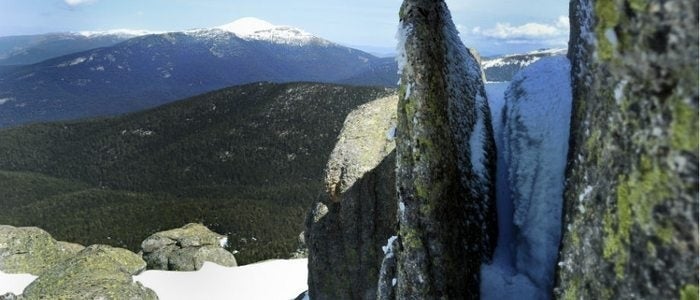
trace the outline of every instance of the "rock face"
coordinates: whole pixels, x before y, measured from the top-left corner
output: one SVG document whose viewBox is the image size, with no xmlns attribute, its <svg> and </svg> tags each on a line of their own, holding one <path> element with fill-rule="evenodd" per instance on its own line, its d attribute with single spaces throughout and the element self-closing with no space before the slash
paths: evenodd
<svg viewBox="0 0 700 300">
<path fill-rule="evenodd" d="M 94 245 L 86 248 L 74 256 L 48 269 L 24 290 L 23 299 L 158 299 L 153 291 L 144 287 L 139 283 L 133 281 L 132 275 L 138 274 L 146 268 L 146 264 L 139 256 L 124 249 L 101 245 Z"/>
<path fill-rule="evenodd" d="M 143 259 L 147 262 L 148 269 L 163 270 L 186 271 L 192 271 L 199 270 L 205 261 L 209 261 L 223 266 L 232 267 L 237 265 L 234 255 L 223 248 L 227 237 L 213 232 L 201 224 L 190 223 L 181 228 L 155 233 L 142 242 Z"/>
<path fill-rule="evenodd" d="M 445 2 L 432 0 L 405 0 L 400 11 L 400 44 L 399 63 L 402 75 L 399 96 L 397 136 L 397 188 L 399 200 L 399 250 L 395 249 L 397 258 L 397 284 L 396 297 L 400 299 L 479 298 L 479 276 L 481 263 L 491 259 L 497 236 L 497 226 L 494 183 L 495 171 L 495 149 L 489 110 L 483 84 L 483 74 L 477 59 L 462 45 Z"/>
<path fill-rule="evenodd" d="M 568 178 L 565 200 L 564 217 L 565 230 L 562 245 L 555 295 L 565 299 L 672 299 L 695 292 L 693 298 L 697 297 L 698 261 L 698 2 L 693 0 L 647 1 L 619 0 L 574 0 L 571 4 L 572 33 L 569 55 L 572 62 L 573 102 Z"/>
<path fill-rule="evenodd" d="M 0 270 L 7 273 L 26 273 L 38 275 L 47 269 L 68 258 L 74 255 L 84 248 L 82 245 L 56 241 L 49 233 L 39 228 L 33 227 L 16 227 L 4 225 L 0 225 Z"/>
<path fill-rule="evenodd" d="M 391 96 L 373 101 L 359 107 L 348 115 L 325 170 L 325 191 L 321 194 L 307 217 L 305 238 L 309 253 L 309 296 L 313 299 L 375 299 L 380 265 L 384 255 L 381 247 L 389 237 L 395 234 L 397 204 L 394 184 L 395 180 L 395 164 L 394 143 L 397 97 Z"/>
</svg>

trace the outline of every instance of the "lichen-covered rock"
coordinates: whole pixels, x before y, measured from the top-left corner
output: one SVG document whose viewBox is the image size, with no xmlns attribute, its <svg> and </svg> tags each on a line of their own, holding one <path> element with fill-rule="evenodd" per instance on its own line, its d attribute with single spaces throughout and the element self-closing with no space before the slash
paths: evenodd
<svg viewBox="0 0 700 300">
<path fill-rule="evenodd" d="M 397 97 L 393 96 L 373 101 L 359 107 L 348 115 L 325 170 L 325 190 L 313 206 L 306 220 L 306 242 L 309 253 L 309 296 L 313 299 L 375 299 L 380 265 L 384 255 L 381 248 L 388 237 L 395 234 L 397 202 L 394 185 L 395 176 L 394 134 L 395 130 Z"/>
<path fill-rule="evenodd" d="M 148 269 L 163 270 L 186 271 L 200 270 L 206 260 L 223 266 L 232 267 L 237 265 L 234 255 L 223 248 L 226 240 L 225 236 L 213 232 L 201 224 L 197 224 L 191 223 L 179 228 L 153 234 L 142 242 L 142 255 L 148 266 Z"/>
<path fill-rule="evenodd" d="M 12 293 L 7 293 L 3 295 L 0 295 L 0 300 L 18 300 L 23 299 L 22 296 L 18 296 Z"/>
<path fill-rule="evenodd" d="M 399 93 L 397 141 L 397 186 L 399 201 L 399 240 L 396 297 L 400 299 L 434 299 L 438 298 L 467 299 L 479 297 L 479 277 L 481 263 L 491 259 L 497 236 L 497 226 L 494 181 L 496 157 L 490 114 L 483 83 L 483 73 L 477 60 L 461 42 L 445 2 L 440 0 L 405 0 L 400 11 L 400 46 L 399 61 L 402 75 Z"/>
<path fill-rule="evenodd" d="M 74 255 L 84 248 L 81 245 L 55 241 L 49 233 L 39 228 L 33 227 L 16 227 L 4 225 L 0 225 L 0 270 L 7 273 L 26 273 L 38 275 L 45 270 L 66 259 Z"/>
<path fill-rule="evenodd" d="M 564 211 L 564 231 L 555 296 L 566 299 L 677 299 L 689 290 L 697 290 L 698 272 L 698 0 L 574 0 L 571 5 L 572 34 L 569 55 L 572 62 L 573 100 L 568 179 Z"/>
<path fill-rule="evenodd" d="M 158 299 L 154 292 L 138 283 L 133 281 L 132 275 L 138 274 L 146 268 L 146 263 L 137 255 L 127 250 L 103 245 L 91 245 L 74 256 L 46 270 L 32 283 L 25 289 L 22 295 L 24 299 L 154 299 Z"/>
</svg>

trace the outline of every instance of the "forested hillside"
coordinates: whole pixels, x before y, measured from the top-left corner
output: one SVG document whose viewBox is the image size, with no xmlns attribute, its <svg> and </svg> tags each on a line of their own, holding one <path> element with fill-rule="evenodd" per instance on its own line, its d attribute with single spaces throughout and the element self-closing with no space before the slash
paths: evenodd
<svg viewBox="0 0 700 300">
<path fill-rule="evenodd" d="M 105 243 L 137 250 L 140 242 L 151 233 L 191 222 L 201 222 L 218 232 L 229 234 L 229 250 L 238 250 L 237 258 L 241 264 L 273 257 L 284 257 L 295 249 L 297 235 L 302 229 L 304 211 L 318 192 L 321 173 L 346 115 L 356 106 L 394 92 L 390 89 L 304 83 L 283 84 L 258 83 L 217 91 L 146 111 L 115 118 L 43 124 L 0 130 L 0 187 L 0 224 L 31 225 L 45 228 L 57 238 L 84 244 Z"/>
</svg>

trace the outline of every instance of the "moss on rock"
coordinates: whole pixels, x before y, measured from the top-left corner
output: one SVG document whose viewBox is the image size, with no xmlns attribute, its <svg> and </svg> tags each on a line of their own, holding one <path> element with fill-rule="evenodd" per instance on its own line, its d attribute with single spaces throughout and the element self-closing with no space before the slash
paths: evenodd
<svg viewBox="0 0 700 300">
<path fill-rule="evenodd" d="M 146 268 L 146 263 L 137 255 L 127 250 L 103 245 L 94 245 L 84 249 L 74 256 L 56 265 L 42 273 L 38 278 L 25 289 L 23 295 L 24 299 L 151 299 L 158 299 L 154 292 L 138 283 L 133 281 L 132 275 L 138 274 Z"/>
<path fill-rule="evenodd" d="M 26 273 L 38 275 L 47 269 L 73 256 L 85 247 L 75 244 L 55 241 L 50 234 L 40 228 L 32 227 L 16 227 L 4 225 L 0 225 L 0 271 L 8 273 Z"/>
</svg>

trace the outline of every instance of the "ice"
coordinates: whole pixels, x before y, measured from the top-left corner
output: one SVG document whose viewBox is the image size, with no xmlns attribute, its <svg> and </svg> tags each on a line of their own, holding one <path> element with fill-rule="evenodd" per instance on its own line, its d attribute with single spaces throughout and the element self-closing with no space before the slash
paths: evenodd
<svg viewBox="0 0 700 300">
<path fill-rule="evenodd" d="M 498 244 L 493 263 L 482 267 L 482 299 L 547 299 L 551 297 L 554 274 L 561 234 L 561 217 L 568 146 L 571 106 L 570 64 L 565 56 L 555 56 L 541 59 L 517 74 L 505 93 L 505 105 L 500 94 L 502 86 L 486 85 L 493 114 L 493 125 L 499 157 L 497 175 L 497 199 L 500 230 Z"/>
</svg>

